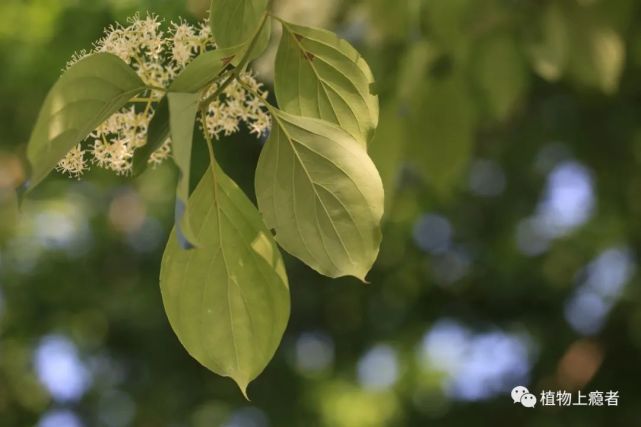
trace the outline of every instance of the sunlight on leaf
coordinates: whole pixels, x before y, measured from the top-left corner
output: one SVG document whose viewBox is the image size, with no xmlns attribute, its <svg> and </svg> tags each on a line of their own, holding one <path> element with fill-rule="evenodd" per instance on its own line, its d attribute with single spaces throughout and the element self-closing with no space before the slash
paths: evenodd
<svg viewBox="0 0 641 427">
<path fill-rule="evenodd" d="M 108 53 L 99 53 L 88 56 L 74 65 L 66 71 L 50 91 L 40 112 L 28 145 L 27 154 L 32 167 L 29 189 L 33 188 L 42 181 L 70 149 L 87 137 L 89 133 L 128 102 L 131 97 L 144 90 L 145 85 L 131 68 L 116 56 Z"/>
<path fill-rule="evenodd" d="M 277 242 L 286 250 L 322 274 L 332 277 L 350 275 L 363 280 L 377 256 L 381 239 L 380 223 L 383 213 L 383 187 L 379 174 L 364 148 L 343 130 L 330 123 L 315 119 L 295 116 L 275 109 L 273 113 L 274 122 L 271 136 L 261 153 L 256 173 L 256 190 L 259 207 L 269 228 L 275 229 Z"/>
<path fill-rule="evenodd" d="M 275 93 L 281 110 L 297 115 L 322 119 L 340 126 L 364 146 L 371 139 L 378 124 L 379 105 L 377 96 L 372 93 L 373 77 L 368 65 L 358 52 L 347 42 L 328 31 L 299 26 L 282 21 L 283 33 L 276 60 L 275 71 Z"/>
</svg>

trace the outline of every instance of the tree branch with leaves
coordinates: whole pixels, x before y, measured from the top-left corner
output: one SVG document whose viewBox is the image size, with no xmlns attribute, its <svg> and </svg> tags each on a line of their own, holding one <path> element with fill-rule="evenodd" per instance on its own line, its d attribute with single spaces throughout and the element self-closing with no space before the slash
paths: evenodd
<svg viewBox="0 0 641 427">
<path fill-rule="evenodd" d="M 196 28 L 181 21 L 164 33 L 157 16 L 134 17 L 127 26 L 112 26 L 91 52 L 77 53 L 46 98 L 29 142 L 27 155 L 32 168 L 27 191 L 39 185 L 54 168 L 78 178 L 91 164 L 111 169 L 120 174 L 135 175 L 171 156 L 179 171 L 175 210 L 175 223 L 161 263 L 160 284 L 166 314 L 181 343 L 196 360 L 214 372 L 235 380 L 245 396 L 248 384 L 262 372 L 277 350 L 288 322 L 290 310 L 289 283 L 278 245 L 326 277 L 353 276 L 364 281 L 378 254 L 381 238 L 380 224 L 384 206 L 382 181 L 366 150 L 378 124 L 378 98 L 373 92 L 373 76 L 366 62 L 350 44 L 329 31 L 299 26 L 271 16 L 267 0 L 212 0 L 210 19 Z M 255 184 L 258 210 L 216 161 L 214 142 L 237 131 L 242 121 L 258 136 L 270 134 L 258 161 Z M 275 64 L 275 93 L 278 106 L 269 104 L 266 92 L 250 70 L 250 62 L 262 54 L 269 42 L 273 20 L 284 27 Z M 204 132 L 211 165 L 192 193 L 189 187 L 193 138 L 197 126 Z"/>
</svg>

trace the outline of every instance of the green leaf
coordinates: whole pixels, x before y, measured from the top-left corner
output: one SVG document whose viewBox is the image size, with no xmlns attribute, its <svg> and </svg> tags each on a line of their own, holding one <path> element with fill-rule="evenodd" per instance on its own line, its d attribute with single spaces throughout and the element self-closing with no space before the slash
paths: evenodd
<svg viewBox="0 0 641 427">
<path fill-rule="evenodd" d="M 438 44 L 445 48 L 458 58 L 464 55 L 473 39 L 470 35 L 473 26 L 479 19 L 480 14 L 476 13 L 475 7 L 480 7 L 475 5 L 476 0 L 449 0 L 445 1 L 427 1 L 423 2 L 424 9 L 426 13 L 426 23 Z M 493 2 L 486 2 L 481 5 L 486 9 L 491 8 Z"/>
<path fill-rule="evenodd" d="M 548 81 L 555 81 L 563 77 L 568 77 L 575 82 L 601 91 L 606 94 L 616 93 L 625 66 L 626 56 L 625 40 L 610 20 L 606 11 L 601 9 L 603 5 L 589 3 L 556 1 L 548 4 L 539 21 L 536 35 L 529 48 L 529 52 L 536 72 Z"/>
<path fill-rule="evenodd" d="M 476 119 L 471 96 L 465 79 L 458 73 L 443 79 L 428 81 L 421 97 L 422 102 L 416 110 L 412 111 L 412 122 L 410 129 L 414 143 L 409 144 L 408 161 L 414 165 L 429 186 L 443 196 L 449 196 L 464 174 L 473 148 Z"/>
<path fill-rule="evenodd" d="M 0 249 L 5 242 L 15 234 L 17 225 L 19 220 L 19 211 L 18 198 L 16 193 L 13 189 L 0 186 Z"/>
<path fill-rule="evenodd" d="M 255 208 L 238 186 L 215 165 L 215 183 L 209 168 L 190 199 L 190 217 L 203 245 L 187 252 L 181 249 L 173 232 L 165 250 L 161 267 L 160 282 L 163 301 L 170 323 L 181 343 L 196 360 L 217 374 L 233 378 L 246 396 L 246 386 L 261 373 L 275 353 L 287 325 L 290 309 L 288 282 L 279 250 Z"/>
<path fill-rule="evenodd" d="M 576 79 L 582 83 L 598 89 L 607 94 L 612 94 L 617 91 L 625 63 L 625 44 L 619 33 L 609 26 L 596 22 L 590 21 L 581 26 L 575 25 L 576 30 L 573 34 L 572 56 L 570 66 L 570 71 Z"/>
<path fill-rule="evenodd" d="M 413 0 L 397 0 L 392 8 L 387 0 L 371 0 L 367 3 L 369 16 L 377 31 L 383 33 L 377 37 L 397 42 L 402 41 L 415 29 L 412 26 L 414 23 L 416 7 L 412 7 L 418 3 Z"/>
<path fill-rule="evenodd" d="M 389 212 L 395 194 L 401 167 L 407 144 L 409 140 L 408 133 L 408 120 L 402 109 L 397 102 L 393 102 L 383 108 L 379 127 L 373 140 L 369 145 L 369 154 L 377 167 L 380 173 L 385 192 L 385 211 Z"/>
<path fill-rule="evenodd" d="M 197 239 L 191 228 L 188 218 L 183 218 L 186 210 L 189 193 L 189 180 L 194 126 L 201 96 L 203 91 L 220 76 L 229 65 L 234 66 L 238 65 L 245 50 L 246 43 L 238 46 L 217 49 L 198 56 L 176 77 L 169 87 L 167 96 L 168 102 L 170 129 L 173 157 L 180 171 L 175 210 L 177 234 L 182 245 L 186 248 L 190 248 L 197 244 Z M 159 141 L 166 126 L 161 122 L 153 125 L 154 133 L 158 131 Z M 161 111 L 158 121 L 166 119 L 165 112 Z"/>
<path fill-rule="evenodd" d="M 174 160 L 180 171 L 176 195 L 175 214 L 176 233 L 183 247 L 189 249 L 198 245 L 198 240 L 192 229 L 188 215 L 186 215 L 189 193 L 191 157 L 195 122 L 199 106 L 200 93 L 167 93 L 169 108 L 169 114 L 171 141 Z"/>
<path fill-rule="evenodd" d="M 363 146 L 359 144 L 346 132 L 333 124 L 316 119 L 296 116 L 273 109 L 274 122 L 271 135 L 261 153 L 256 173 L 256 190 L 259 206 L 268 227 L 275 230 L 278 243 L 286 250 L 322 274 L 331 277 L 351 275 L 363 280 L 377 256 L 381 239 L 380 225 L 384 206 L 384 192 L 379 174 Z"/>
<path fill-rule="evenodd" d="M 566 17 L 559 5 L 555 3 L 549 3 L 539 18 L 539 33 L 537 39 L 531 43 L 529 50 L 530 57 L 535 71 L 543 78 L 549 81 L 556 81 L 562 77 L 567 67 L 569 52 L 569 26 L 566 21 Z"/>
<path fill-rule="evenodd" d="M 65 72 L 50 91 L 40 112 L 28 145 L 27 153 L 32 169 L 29 187 L 31 189 L 41 182 L 56 165 L 72 148 L 83 140 L 106 119 L 119 110 L 135 95 L 144 90 L 145 86 L 133 69 L 116 56 L 108 53 L 96 53 L 81 60 Z"/>
<path fill-rule="evenodd" d="M 433 67 L 438 58 L 440 53 L 435 45 L 429 41 L 422 39 L 411 44 L 403 56 L 399 61 L 399 67 L 396 92 L 399 100 L 405 103 L 414 105 L 418 94 L 417 92 L 417 82 L 424 81 L 431 67 Z"/>
<path fill-rule="evenodd" d="M 410 127 L 410 111 L 415 111 L 422 101 L 421 92 L 417 90 L 416 81 L 424 81 L 430 69 L 438 58 L 440 52 L 432 43 L 426 40 L 418 40 L 409 47 L 399 61 L 396 89 L 396 99 L 389 100 L 382 107 L 380 122 L 375 135 L 368 147 L 369 154 L 380 172 L 385 191 L 385 209 L 386 215 L 390 213 L 395 196 L 401 166 L 404 162 L 407 149 L 412 141 Z"/>
<path fill-rule="evenodd" d="M 268 0 L 212 0 L 210 12 L 210 24 L 215 41 L 220 48 L 229 48 L 254 41 L 251 52 L 248 57 L 249 60 L 256 58 L 268 47 L 271 32 L 271 21 L 266 20 L 258 35 L 257 32 L 262 24 L 267 10 Z"/>
<path fill-rule="evenodd" d="M 487 107 L 488 112 L 491 118 L 501 121 L 506 119 L 524 97 L 527 91 L 529 83 L 529 76 L 525 61 L 520 53 L 519 48 L 510 34 L 495 33 L 489 36 L 476 46 L 475 51 L 474 74 L 477 86 Z"/>
<path fill-rule="evenodd" d="M 372 93 L 373 77 L 368 65 L 358 52 L 346 41 L 339 38 L 333 33 L 324 30 L 298 26 L 282 21 L 283 33 L 277 55 L 275 69 L 275 91 L 279 106 L 284 111 L 301 116 L 319 118 L 338 125 L 344 129 L 363 145 L 370 141 L 377 126 L 379 112 L 378 97 Z"/>
<path fill-rule="evenodd" d="M 225 48 L 221 48 L 211 51 L 206 52 L 198 56 L 188 64 L 174 80 L 169 87 L 169 91 L 178 92 L 193 93 L 201 91 L 215 81 L 225 69 L 228 65 L 237 66 L 245 49 L 245 44 Z"/>
</svg>

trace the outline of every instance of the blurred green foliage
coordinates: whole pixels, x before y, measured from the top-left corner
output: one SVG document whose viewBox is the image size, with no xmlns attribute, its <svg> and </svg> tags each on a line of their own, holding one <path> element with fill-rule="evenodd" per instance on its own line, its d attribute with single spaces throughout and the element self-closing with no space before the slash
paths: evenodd
<svg viewBox="0 0 641 427">
<path fill-rule="evenodd" d="M 641 241 L 641 4 L 635 0 L 427 0 L 325 2 L 276 0 L 280 14 L 337 30 L 361 51 L 373 68 L 382 105 L 381 124 L 371 150 L 383 177 L 387 195 L 383 249 L 366 287 L 352 279 L 328 280 L 287 257 L 292 295 L 292 317 L 283 342 L 271 366 L 249 389 L 251 402 L 242 401 L 231 381 L 215 376 L 188 357 L 173 334 L 163 312 L 158 285 L 160 258 L 171 224 L 176 171 L 168 165 L 131 180 L 94 172 L 78 182 L 54 175 L 22 204 L 19 219 L 13 189 L 24 180 L 23 152 L 40 103 L 73 51 L 89 47 L 105 26 L 146 8 L 168 19 L 204 17 L 208 2 L 156 0 L 4 0 L 0 5 L 0 240 L 0 426 L 19 426 L 315 426 L 360 427 L 378 426 L 469 425 L 577 426 L 636 425 L 641 397 L 641 290 L 637 273 Z M 508 392 L 519 380 L 538 396 L 542 390 L 619 390 L 618 407 L 540 407 L 528 409 L 512 402 Z M 252 179 L 260 147 L 252 138 L 235 137 L 217 144 L 222 167 L 253 197 Z M 196 159 L 194 182 L 207 166 L 204 145 L 195 140 Z"/>
</svg>

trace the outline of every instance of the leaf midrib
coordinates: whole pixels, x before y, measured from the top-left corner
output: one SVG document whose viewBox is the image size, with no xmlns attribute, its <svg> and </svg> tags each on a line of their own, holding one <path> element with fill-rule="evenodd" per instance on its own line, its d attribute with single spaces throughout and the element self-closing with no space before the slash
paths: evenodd
<svg viewBox="0 0 641 427">
<path fill-rule="evenodd" d="M 213 203 L 215 206 L 217 214 L 217 219 L 218 237 L 219 245 L 227 278 L 226 285 L 226 292 L 230 326 L 232 343 L 234 351 L 234 358 L 237 372 L 240 372 L 239 355 L 235 334 L 233 317 L 230 300 L 230 289 L 229 282 L 230 280 L 229 269 L 225 255 L 221 223 L 221 211 L 218 195 L 218 187 L 216 173 L 215 169 L 216 165 L 212 162 L 211 166 L 213 193 L 214 198 Z M 241 297 L 243 300 L 243 304 L 246 306 L 242 292 L 240 293 Z"/>
<path fill-rule="evenodd" d="M 242 236 L 241 230 L 234 224 L 229 215 L 222 211 L 227 218 L 230 224 L 238 233 L 238 235 Z M 243 217 L 241 208 L 235 205 L 231 196 L 223 191 L 225 195 L 230 202 L 230 205 L 233 205 L 238 211 L 241 214 L 240 217 Z M 270 281 L 265 275 L 262 269 L 258 265 L 254 268 L 258 271 L 259 275 L 263 277 L 265 283 L 270 283 Z M 252 257 L 256 257 L 255 252 L 251 251 L 247 245 L 240 246 Z M 275 322 L 272 325 L 269 342 L 271 343 L 275 332 Z M 250 329 L 254 330 L 253 326 L 254 324 L 252 319 L 249 314 L 249 310 L 247 310 L 248 315 L 252 328 Z M 252 224 L 251 221 L 245 217 L 247 223 L 251 228 Z M 246 301 L 243 301 L 245 306 L 247 307 Z M 271 295 L 271 293 L 267 292 L 267 295 Z M 281 279 L 279 275 L 276 276 Z M 256 335 L 254 332 L 252 335 Z"/>
<path fill-rule="evenodd" d="M 310 185 L 314 191 L 314 195 L 321 205 L 326 214 L 333 229 L 338 238 L 340 243 L 348 257 L 351 264 L 355 265 L 354 261 L 342 238 L 335 225 L 333 220 L 326 207 L 319 195 L 309 172 L 305 166 L 298 152 L 294 146 L 294 142 L 301 143 L 295 140 L 287 131 L 281 119 L 275 114 L 273 114 L 285 136 L 302 169 L 307 177 Z M 336 268 L 337 267 L 332 260 L 328 253 L 328 258 Z M 321 235 L 322 240 L 322 232 Z"/>
</svg>

